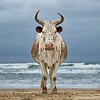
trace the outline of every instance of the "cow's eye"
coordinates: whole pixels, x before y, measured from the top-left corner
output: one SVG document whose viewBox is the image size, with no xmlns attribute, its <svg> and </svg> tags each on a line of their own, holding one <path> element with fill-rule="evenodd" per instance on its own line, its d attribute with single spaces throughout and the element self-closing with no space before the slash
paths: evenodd
<svg viewBox="0 0 100 100">
<path fill-rule="evenodd" d="M 54 32 L 57 33 L 57 31 Z"/>
<path fill-rule="evenodd" d="M 44 33 L 44 31 L 41 32 Z"/>
</svg>

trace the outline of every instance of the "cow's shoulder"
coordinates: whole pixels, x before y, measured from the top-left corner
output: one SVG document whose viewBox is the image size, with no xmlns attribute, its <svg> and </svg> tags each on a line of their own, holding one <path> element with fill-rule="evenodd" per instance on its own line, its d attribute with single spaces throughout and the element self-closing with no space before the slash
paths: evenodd
<svg viewBox="0 0 100 100">
<path fill-rule="evenodd" d="M 38 33 L 32 47 L 31 52 L 33 58 L 34 58 L 35 60 L 38 55 L 39 46 L 39 42 L 40 34 Z"/>
<path fill-rule="evenodd" d="M 68 51 L 67 50 L 67 46 L 66 42 L 62 39 L 61 46 L 61 62 L 62 62 L 66 59 Z"/>
<path fill-rule="evenodd" d="M 33 58 L 35 59 L 38 53 L 39 44 L 38 44 L 37 40 L 35 40 L 32 47 L 31 52 Z"/>
</svg>

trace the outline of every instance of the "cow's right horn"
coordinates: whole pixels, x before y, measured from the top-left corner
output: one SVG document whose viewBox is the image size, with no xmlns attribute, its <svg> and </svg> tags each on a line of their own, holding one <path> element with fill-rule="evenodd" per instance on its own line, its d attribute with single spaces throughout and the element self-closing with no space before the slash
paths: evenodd
<svg viewBox="0 0 100 100">
<path fill-rule="evenodd" d="M 64 17 L 59 13 L 58 14 L 60 15 L 61 19 L 58 21 L 54 22 L 54 23 L 56 26 L 60 24 L 64 21 Z"/>
<path fill-rule="evenodd" d="M 40 10 L 36 13 L 35 18 L 36 22 L 42 25 L 43 27 L 44 23 L 44 22 L 38 19 L 38 17 L 37 17 Z"/>
</svg>

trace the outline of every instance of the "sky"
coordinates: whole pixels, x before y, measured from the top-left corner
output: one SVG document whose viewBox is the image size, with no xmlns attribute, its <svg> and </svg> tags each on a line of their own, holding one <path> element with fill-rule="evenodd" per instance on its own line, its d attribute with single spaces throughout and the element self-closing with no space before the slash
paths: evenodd
<svg viewBox="0 0 100 100">
<path fill-rule="evenodd" d="M 39 24 L 35 22 L 34 17 L 37 11 L 40 10 L 39 16 L 39 20 L 40 19 L 44 21 L 49 20 L 55 21 L 60 19 L 60 16 L 56 13 L 60 13 L 64 16 L 65 20 L 61 25 L 63 28 L 63 32 L 60 33 L 62 37 L 63 37 L 67 44 L 68 52 L 68 56 L 65 62 L 100 62 L 100 0 L 0 0 L 0 62 L 33 62 L 32 56 L 31 55 L 31 51 L 32 45 L 37 34 L 35 30 L 36 26 L 40 25 Z"/>
</svg>

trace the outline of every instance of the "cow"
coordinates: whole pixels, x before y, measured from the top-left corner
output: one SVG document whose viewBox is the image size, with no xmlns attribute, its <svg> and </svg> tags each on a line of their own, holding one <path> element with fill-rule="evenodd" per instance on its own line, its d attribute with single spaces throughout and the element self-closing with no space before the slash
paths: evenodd
<svg viewBox="0 0 100 100">
<path fill-rule="evenodd" d="M 42 77 L 41 84 L 42 93 L 47 93 L 47 89 L 46 84 L 48 73 L 47 69 L 49 69 L 50 85 L 51 93 L 57 93 L 56 82 L 58 66 L 66 59 L 67 55 L 67 46 L 65 42 L 61 36 L 60 37 L 59 33 L 62 32 L 63 28 L 60 26 L 56 26 L 60 24 L 64 21 L 64 17 L 59 13 L 58 14 L 60 15 L 61 19 L 58 21 L 52 22 L 54 21 L 45 21 L 45 22 L 38 19 L 38 14 L 40 11 L 40 10 L 36 13 L 35 17 L 35 21 L 41 25 L 42 26 L 38 26 L 37 25 L 36 30 L 38 33 L 32 47 L 31 54 L 32 54 L 32 58 L 41 66 L 42 73 Z"/>
</svg>

